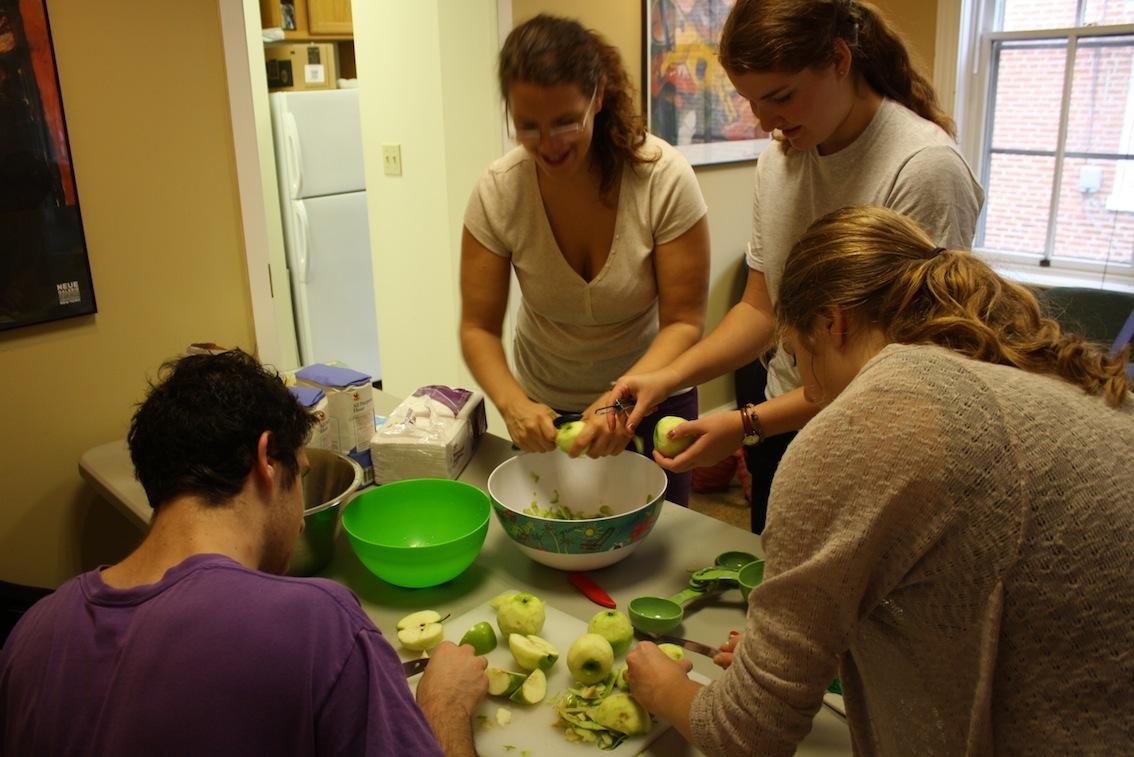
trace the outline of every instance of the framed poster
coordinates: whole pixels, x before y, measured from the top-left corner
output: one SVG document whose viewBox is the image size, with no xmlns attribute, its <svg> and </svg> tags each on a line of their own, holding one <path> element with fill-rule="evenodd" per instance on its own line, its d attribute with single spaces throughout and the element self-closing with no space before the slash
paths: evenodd
<svg viewBox="0 0 1134 757">
<path fill-rule="evenodd" d="M 93 313 L 96 307 L 49 28 L 45 0 L 0 0 L 0 330 Z"/>
<path fill-rule="evenodd" d="M 644 89 L 650 131 L 681 150 L 693 166 L 751 160 L 770 142 L 769 135 L 760 129 L 747 101 L 737 93 L 717 59 L 717 45 L 722 27 L 735 0 L 644 0 Z"/>
</svg>

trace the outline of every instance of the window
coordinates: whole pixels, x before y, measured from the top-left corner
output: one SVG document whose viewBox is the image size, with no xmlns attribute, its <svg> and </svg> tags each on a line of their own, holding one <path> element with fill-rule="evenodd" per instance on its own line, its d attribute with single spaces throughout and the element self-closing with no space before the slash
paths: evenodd
<svg viewBox="0 0 1134 757">
<path fill-rule="evenodd" d="M 986 205 L 973 246 L 995 264 L 1017 271 L 1059 275 L 1054 281 L 1123 288 L 1134 286 L 1134 0 L 941 0 L 960 16 L 960 26 L 943 26 L 960 37 L 952 41 L 939 35 L 938 43 L 958 45 L 956 115 L 962 149 L 986 191 Z"/>
</svg>

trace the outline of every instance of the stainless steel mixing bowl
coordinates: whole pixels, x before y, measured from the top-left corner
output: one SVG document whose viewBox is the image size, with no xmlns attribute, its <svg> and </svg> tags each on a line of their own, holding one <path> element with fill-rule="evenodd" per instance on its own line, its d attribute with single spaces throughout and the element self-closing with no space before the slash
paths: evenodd
<svg viewBox="0 0 1134 757">
<path fill-rule="evenodd" d="M 356 489 L 361 485 L 363 474 L 361 467 L 348 457 L 328 450 L 307 448 L 306 452 L 310 465 L 309 473 L 302 479 L 305 528 L 294 546 L 287 570 L 289 576 L 310 576 L 329 564 L 340 519 L 342 507 Z"/>
</svg>

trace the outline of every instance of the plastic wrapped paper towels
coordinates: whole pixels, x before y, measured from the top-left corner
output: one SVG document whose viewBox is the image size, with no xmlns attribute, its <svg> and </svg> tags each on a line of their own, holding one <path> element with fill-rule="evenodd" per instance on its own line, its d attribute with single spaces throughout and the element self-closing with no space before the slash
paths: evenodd
<svg viewBox="0 0 1134 757">
<path fill-rule="evenodd" d="M 439 385 L 422 386 L 388 414 L 386 422 L 377 429 L 369 443 L 375 483 L 381 484 L 399 480 L 428 477 L 456 479 L 471 458 L 487 426 L 483 395 L 479 392 Z"/>
</svg>

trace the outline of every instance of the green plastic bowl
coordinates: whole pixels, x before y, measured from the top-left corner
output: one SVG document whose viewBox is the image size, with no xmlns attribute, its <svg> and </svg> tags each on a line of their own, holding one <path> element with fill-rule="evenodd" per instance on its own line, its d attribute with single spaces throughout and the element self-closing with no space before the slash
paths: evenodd
<svg viewBox="0 0 1134 757">
<path fill-rule="evenodd" d="M 355 553 L 363 564 L 380 579 L 399 587 L 420 588 L 438 585 L 458 576 L 472 564 L 482 548 L 487 532 L 491 508 L 488 496 L 476 487 L 461 482 L 444 479 L 412 479 L 382 485 L 358 495 L 343 511 L 342 523 Z"/>
</svg>

